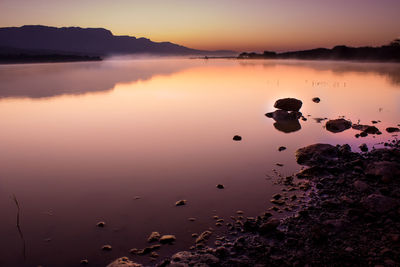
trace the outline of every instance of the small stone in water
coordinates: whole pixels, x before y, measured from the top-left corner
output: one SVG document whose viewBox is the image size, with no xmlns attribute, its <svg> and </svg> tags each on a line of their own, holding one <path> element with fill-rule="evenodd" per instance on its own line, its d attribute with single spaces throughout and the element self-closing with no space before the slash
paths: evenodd
<svg viewBox="0 0 400 267">
<path fill-rule="evenodd" d="M 241 141 L 242 139 L 242 137 L 238 135 L 235 135 L 233 138 L 234 141 Z"/>
<path fill-rule="evenodd" d="M 188 220 L 194 222 L 192 221 L 196 221 L 196 218 L 190 217 L 192 218 L 188 218 Z"/>
<path fill-rule="evenodd" d="M 84 259 L 80 261 L 81 266 L 82 265 L 86 265 L 89 264 L 89 263 L 87 259 Z"/>
<path fill-rule="evenodd" d="M 312 100 L 313 102 L 318 103 L 320 102 L 320 98 L 318 97 L 314 97 Z"/>
<path fill-rule="evenodd" d="M 103 251 L 111 251 L 112 250 L 112 246 L 110 245 L 104 245 L 102 248 Z"/>
<path fill-rule="evenodd" d="M 239 210 L 235 213 L 239 214 L 243 214 L 244 212 L 240 210 Z"/>
<path fill-rule="evenodd" d="M 279 152 L 286 150 L 286 147 L 282 146 L 281 145 L 278 149 Z"/>
<path fill-rule="evenodd" d="M 185 205 L 187 201 L 185 200 L 180 200 L 175 203 L 176 206 L 180 206 Z"/>
<path fill-rule="evenodd" d="M 104 227 L 105 226 L 105 222 L 103 221 L 101 221 L 97 223 L 96 226 L 99 227 Z"/>
<path fill-rule="evenodd" d="M 147 241 L 150 242 L 154 242 L 159 240 L 161 236 L 159 232 L 152 232 L 148 238 Z"/>
<path fill-rule="evenodd" d="M 219 189 L 224 189 L 224 186 L 222 184 L 218 184 L 216 187 Z"/>
<path fill-rule="evenodd" d="M 159 239 L 161 240 L 159 240 L 161 244 L 165 244 L 172 243 L 176 240 L 176 237 L 173 235 L 164 235 Z"/>
</svg>

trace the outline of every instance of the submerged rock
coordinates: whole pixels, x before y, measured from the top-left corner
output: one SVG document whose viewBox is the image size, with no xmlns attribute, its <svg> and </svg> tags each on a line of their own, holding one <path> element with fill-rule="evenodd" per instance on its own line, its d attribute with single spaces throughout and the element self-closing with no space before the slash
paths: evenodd
<svg viewBox="0 0 400 267">
<path fill-rule="evenodd" d="M 338 154 L 338 150 L 336 147 L 329 144 L 325 144 L 317 143 L 319 144 L 314 144 L 309 146 L 298 149 L 295 154 L 297 163 L 301 164 L 302 165 L 307 165 L 309 166 L 316 165 L 327 160 L 333 160 Z"/>
<path fill-rule="evenodd" d="M 224 189 L 224 185 L 220 184 L 217 184 L 216 188 L 217 187 L 219 189 Z"/>
<path fill-rule="evenodd" d="M 281 145 L 278 149 L 279 152 L 286 150 L 286 147 L 282 146 Z"/>
<path fill-rule="evenodd" d="M 161 244 L 168 244 L 173 243 L 176 239 L 177 238 L 173 235 L 163 235 L 159 240 Z"/>
<path fill-rule="evenodd" d="M 302 101 L 299 100 L 294 98 L 283 98 L 285 99 L 280 99 L 275 102 L 274 107 L 278 109 L 289 111 L 298 111 L 301 109 L 302 105 Z"/>
<path fill-rule="evenodd" d="M 351 128 L 352 124 L 351 121 L 346 120 L 341 118 L 342 119 L 336 119 L 327 121 L 325 127 L 326 125 L 326 129 L 331 132 L 336 133 L 342 132 L 350 128 Z"/>
<path fill-rule="evenodd" d="M 108 265 L 106 266 L 109 267 L 141 267 L 144 265 L 136 263 L 128 259 L 130 258 L 126 257 L 122 257 L 120 258 L 119 258 Z"/>
</svg>

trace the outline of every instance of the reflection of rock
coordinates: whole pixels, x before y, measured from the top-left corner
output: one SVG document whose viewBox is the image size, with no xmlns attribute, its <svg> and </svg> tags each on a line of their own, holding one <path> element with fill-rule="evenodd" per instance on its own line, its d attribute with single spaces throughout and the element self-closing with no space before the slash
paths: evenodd
<svg viewBox="0 0 400 267">
<path fill-rule="evenodd" d="M 275 108 L 284 110 L 289 111 L 299 111 L 302 106 L 302 101 L 299 100 L 294 98 L 283 98 L 285 99 L 280 99 L 275 102 L 274 106 Z"/>
<path fill-rule="evenodd" d="M 301 126 L 298 120 L 294 120 L 290 121 L 284 121 L 276 122 L 274 123 L 274 127 L 278 130 L 282 132 L 287 133 L 295 132 L 301 129 Z"/>
<path fill-rule="evenodd" d="M 272 118 L 277 122 L 274 123 L 274 127 L 278 130 L 282 132 L 288 133 L 297 131 L 301 129 L 301 126 L 299 122 L 299 118 L 302 116 L 301 112 L 296 111 L 290 112 L 283 110 L 276 110 L 276 111 L 265 114 L 267 117 Z"/>
<path fill-rule="evenodd" d="M 323 144 L 317 143 L 319 144 L 314 144 L 297 150 L 295 155 L 296 157 L 297 163 L 310 166 L 314 165 L 327 160 L 331 160 L 338 156 L 338 150 L 336 147 L 329 144 Z"/>
<path fill-rule="evenodd" d="M 351 122 L 341 118 L 342 119 L 328 120 L 326 124 L 326 129 L 331 132 L 336 133 L 338 133 L 346 130 L 350 128 L 351 128 L 352 124 Z"/>
</svg>

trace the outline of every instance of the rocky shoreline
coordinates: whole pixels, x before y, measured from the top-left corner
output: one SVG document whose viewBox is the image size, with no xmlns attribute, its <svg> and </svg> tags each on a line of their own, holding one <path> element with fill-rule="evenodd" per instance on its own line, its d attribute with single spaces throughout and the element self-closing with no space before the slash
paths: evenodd
<svg viewBox="0 0 400 267">
<path fill-rule="evenodd" d="M 396 139 L 386 143 L 384 148 L 376 149 L 362 153 L 354 153 L 348 144 L 334 146 L 326 144 L 316 144 L 297 150 L 296 155 L 297 162 L 307 168 L 292 176 L 278 178 L 276 182 L 285 185 L 282 194 L 275 194 L 271 201 L 281 209 L 292 211 L 290 216 L 280 220 L 271 212 L 267 211 L 259 216 L 243 218 L 242 216 L 233 217 L 234 222 L 225 224 L 232 233 L 240 232 L 240 235 L 229 235 L 217 237 L 214 244 L 210 244 L 208 237 L 211 233 L 203 233 L 197 240 L 191 251 L 183 251 L 159 262 L 156 266 L 340 266 L 400 266 L 400 142 Z M 143 266 L 123 257 L 108 266 Z M 208 238 L 200 238 L 204 234 Z"/>
</svg>

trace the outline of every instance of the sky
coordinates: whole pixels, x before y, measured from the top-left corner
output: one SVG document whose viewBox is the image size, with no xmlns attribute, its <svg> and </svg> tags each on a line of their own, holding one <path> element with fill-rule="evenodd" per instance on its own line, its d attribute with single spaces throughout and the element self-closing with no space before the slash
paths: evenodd
<svg viewBox="0 0 400 267">
<path fill-rule="evenodd" d="M 262 51 L 267 50 L 284 51 L 322 47 L 332 47 L 340 44 L 355 46 L 371 45 L 375 46 L 385 44 L 400 36 L 400 0 L 203 0 L 0 0 L 0 27 L 30 25 L 97 27 L 109 29 L 116 35 L 128 35 L 138 37 L 145 37 L 157 42 L 168 41 L 192 48 L 210 50 L 228 49 L 238 51 Z"/>
</svg>

